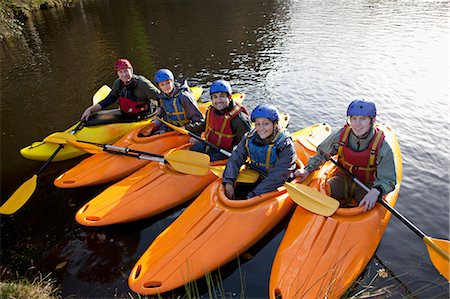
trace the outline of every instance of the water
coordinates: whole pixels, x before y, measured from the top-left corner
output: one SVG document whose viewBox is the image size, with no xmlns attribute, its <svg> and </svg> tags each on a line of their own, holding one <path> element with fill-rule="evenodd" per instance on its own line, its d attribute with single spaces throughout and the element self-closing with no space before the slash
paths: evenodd
<svg viewBox="0 0 450 299">
<path fill-rule="evenodd" d="M 250 110 L 260 103 L 273 103 L 291 115 L 291 132 L 318 122 L 328 122 L 335 128 L 342 125 L 347 104 L 356 97 L 376 100 L 378 110 L 377 120 L 391 125 L 397 133 L 403 156 L 403 182 L 396 208 L 429 236 L 449 239 L 449 120 L 448 1 L 258 1 L 199 1 L 125 1 L 106 1 L 80 1 L 72 8 L 37 12 L 25 25 L 24 37 L 0 47 L 1 89 L 1 197 L 3 202 L 19 186 L 40 168 L 43 162 L 27 161 L 20 156 L 19 149 L 55 131 L 60 131 L 75 123 L 97 89 L 105 83 L 111 85 L 116 76 L 111 66 L 118 57 L 127 57 L 133 62 L 136 73 L 152 78 L 157 69 L 168 66 L 176 75 L 207 88 L 217 77 L 230 80 L 235 91 L 247 94 L 245 103 Z M 51 164 L 39 177 L 39 186 L 27 204 L 15 215 L 2 218 L 2 265 L 24 272 L 32 265 L 44 272 L 51 272 L 61 286 L 63 295 L 90 298 L 124 296 L 129 292 L 126 280 L 133 265 L 155 237 L 177 217 L 187 205 L 143 221 L 103 228 L 85 228 L 75 223 L 73 215 L 82 204 L 102 191 L 106 185 L 65 191 L 51 185 L 56 176 L 78 163 L 79 159 Z M 449 287 L 430 262 L 423 242 L 396 218 L 392 218 L 373 261 L 363 276 L 364 281 L 369 282 L 378 268 L 385 267 L 399 278 L 391 281 L 375 280 L 374 286 L 393 285 L 397 293 L 426 298 L 447 298 Z M 241 258 L 241 271 L 245 274 L 246 296 L 252 298 L 266 298 L 271 262 L 283 235 L 284 223 Z M 242 282 L 236 263 L 231 263 L 221 270 L 226 292 L 239 296 Z"/>
</svg>

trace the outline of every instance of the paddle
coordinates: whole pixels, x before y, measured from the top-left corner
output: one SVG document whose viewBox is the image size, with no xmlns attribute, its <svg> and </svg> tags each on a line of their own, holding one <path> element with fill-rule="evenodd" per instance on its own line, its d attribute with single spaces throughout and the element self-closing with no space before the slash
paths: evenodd
<svg viewBox="0 0 450 299">
<path fill-rule="evenodd" d="M 404 216 L 386 202 L 379 197 L 378 202 L 380 203 L 389 211 L 393 214 L 402 222 L 424 241 L 429 254 L 431 260 L 433 264 L 438 271 L 443 276 L 449 281 L 450 275 L 450 243 L 448 240 L 438 239 L 432 238 L 428 236 L 423 232 Z M 342 170 L 355 182 L 361 187 L 368 192 L 371 190 L 359 180 L 352 174 L 341 164 L 332 158 L 328 157 L 330 161 L 337 166 Z"/>
<path fill-rule="evenodd" d="M 284 185 L 288 191 L 290 196 L 294 202 L 306 209 L 314 213 L 325 216 L 330 216 L 336 211 L 339 206 L 339 202 L 331 197 L 327 196 L 308 186 L 300 184 L 296 185 L 286 182 Z M 186 134 L 206 144 L 224 154 L 230 157 L 232 154 L 194 134 L 184 129 L 171 124 L 161 119 L 159 120 L 175 130 L 183 134 Z M 253 169 L 267 177 L 267 173 L 259 169 L 248 165 Z"/>
<path fill-rule="evenodd" d="M 53 154 L 49 158 L 38 171 L 38 172 L 20 186 L 12 195 L 0 208 L 0 214 L 13 214 L 25 204 L 34 192 L 37 186 L 37 178 L 48 165 L 62 149 L 64 146 L 64 144 L 60 144 Z M 95 104 L 99 102 L 109 94 L 110 89 L 107 85 L 103 85 L 93 96 L 93 103 Z M 67 134 L 73 135 L 78 131 L 83 128 L 85 122 L 79 122 L 76 127 Z"/>
</svg>

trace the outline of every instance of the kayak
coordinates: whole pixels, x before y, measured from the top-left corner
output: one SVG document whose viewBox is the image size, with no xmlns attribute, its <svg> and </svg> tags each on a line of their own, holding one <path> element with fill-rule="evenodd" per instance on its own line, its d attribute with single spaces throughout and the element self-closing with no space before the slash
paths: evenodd
<svg viewBox="0 0 450 299">
<path fill-rule="evenodd" d="M 77 212 L 75 218 L 78 223 L 87 226 L 100 226 L 126 222 L 142 219 L 155 215 L 181 204 L 189 200 L 198 196 L 207 186 L 217 178 L 211 171 L 206 175 L 202 176 L 182 173 L 172 169 L 168 164 L 152 162 L 148 164 L 122 180 L 112 185 L 87 203 Z M 227 164 L 225 160 L 212 162 L 210 165 L 213 167 Z M 283 114 L 283 124 L 286 128 L 289 119 L 287 115 Z M 177 149 L 189 149 L 192 144 L 188 143 L 177 148 Z M 175 193 L 172 186 L 178 186 Z"/>
<path fill-rule="evenodd" d="M 198 196 L 203 190 L 207 186 L 218 177 L 211 172 L 204 176 L 185 174 L 172 169 L 168 164 L 153 162 L 148 164 L 124 179 L 112 185 L 87 203 L 77 212 L 75 218 L 78 223 L 87 226 L 101 226 L 132 221 L 149 217 L 170 209 Z M 226 160 L 211 163 L 211 166 L 225 165 Z M 188 149 L 190 144 L 179 147 L 178 149 Z M 176 189 L 172 188 L 176 185 Z"/>
<path fill-rule="evenodd" d="M 130 273 L 128 281 L 130 288 L 137 293 L 148 295 L 158 294 L 166 292 L 181 286 L 199 278 L 234 259 L 259 240 L 271 230 L 290 212 L 294 205 L 285 188 L 281 187 L 274 191 L 244 200 L 229 200 L 225 195 L 221 179 L 217 179 L 209 185 L 177 219 L 159 235 L 141 257 Z M 299 159 L 304 163 L 316 152 L 303 148 L 299 143 L 297 137 L 309 138 L 312 144 L 318 144 L 329 135 L 331 131 L 328 125 L 322 124 L 301 130 L 293 135 Z"/>
<path fill-rule="evenodd" d="M 154 118 L 156 113 L 145 119 L 138 121 L 132 121 L 122 118 L 119 110 L 109 110 L 101 111 L 88 121 L 85 126 L 74 134 L 78 140 L 88 141 L 98 143 L 113 143 L 119 140 L 122 136 L 135 129 L 149 124 Z M 58 148 L 59 144 L 48 143 L 43 141 L 39 141 L 21 149 L 20 152 L 22 156 L 28 159 L 40 161 L 47 161 L 50 157 Z M 61 161 L 80 156 L 87 152 L 69 145 L 65 145 L 63 149 L 54 157 L 52 161 Z M 195 86 L 190 88 L 194 98 L 198 100 L 202 94 L 203 88 L 199 86 Z M 77 127 L 77 123 L 64 132 L 69 132 Z"/>
<path fill-rule="evenodd" d="M 147 160 L 141 160 L 125 156 L 102 152 L 89 157 L 85 159 L 78 164 L 55 179 L 54 185 L 60 188 L 73 188 L 117 181 L 126 177 L 151 162 Z M 146 126 L 142 126 L 127 134 L 114 144 L 115 146 L 126 147 L 136 150 L 158 154 L 162 153 L 185 144 L 189 142 L 189 136 L 172 131 L 157 135 L 146 136 L 152 131 L 153 122 Z M 207 102 L 199 105 L 200 110 L 204 113 L 211 104 L 211 102 Z M 241 102 L 244 98 L 244 94 L 237 93 L 232 96 L 237 101 Z"/>
<path fill-rule="evenodd" d="M 363 207 L 340 208 L 330 217 L 321 216 L 310 212 L 299 206 L 295 210 L 275 257 L 272 268 L 270 279 L 270 298 L 340 298 L 360 275 L 373 256 L 380 242 L 391 215 L 381 204 L 377 203 L 375 207 L 367 212 L 363 212 Z M 378 125 L 385 134 L 386 140 L 391 146 L 394 154 L 397 183 L 395 190 L 385 196 L 384 200 L 391 206 L 395 205 L 399 193 L 402 177 L 402 160 L 398 142 L 392 129 L 385 125 Z M 331 162 L 327 162 L 320 170 L 314 173 L 311 186 L 321 191 L 324 187 L 326 173 L 333 170 L 335 166 Z"/>
</svg>

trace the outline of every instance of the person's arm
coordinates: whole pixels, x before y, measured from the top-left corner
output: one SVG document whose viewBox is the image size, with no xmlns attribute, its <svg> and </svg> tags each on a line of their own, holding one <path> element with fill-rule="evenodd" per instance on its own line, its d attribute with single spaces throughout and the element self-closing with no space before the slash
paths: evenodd
<svg viewBox="0 0 450 299">
<path fill-rule="evenodd" d="M 291 138 L 288 138 L 277 153 L 277 159 L 274 166 L 269 170 L 268 176 L 263 179 L 259 185 L 255 188 L 248 194 L 248 198 L 258 195 L 273 191 L 284 184 L 289 177 L 290 173 L 295 169 L 295 162 L 297 158 L 294 145 Z"/>
<path fill-rule="evenodd" d="M 103 109 L 116 102 L 118 98 L 118 88 L 117 81 L 113 83 L 113 88 L 106 98 L 102 100 L 98 103 L 92 105 L 86 109 L 83 113 L 81 117 L 81 120 L 87 121 L 91 115 L 93 113 Z"/>
<path fill-rule="evenodd" d="M 246 136 L 244 136 L 234 151 L 233 149 L 232 156 L 228 160 L 224 171 L 222 177 L 222 182 L 223 184 L 227 183 L 233 185 L 235 181 L 241 167 L 245 162 L 247 158 L 247 151 L 245 147 Z"/>
<path fill-rule="evenodd" d="M 180 102 L 184 109 L 186 113 L 186 117 L 192 122 L 198 122 L 203 120 L 203 115 L 199 109 L 197 103 L 191 93 L 187 91 L 183 91 L 181 95 L 180 96 Z"/>
<path fill-rule="evenodd" d="M 233 138 L 233 145 L 235 145 L 239 143 L 247 132 L 251 130 L 251 122 L 250 117 L 246 114 L 242 112 L 240 112 L 236 117 L 231 120 L 231 129 L 235 136 Z"/>
</svg>

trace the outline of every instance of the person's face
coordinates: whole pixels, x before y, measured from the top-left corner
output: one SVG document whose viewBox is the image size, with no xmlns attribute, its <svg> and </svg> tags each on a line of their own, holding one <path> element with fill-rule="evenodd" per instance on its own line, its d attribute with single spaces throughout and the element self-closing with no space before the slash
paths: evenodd
<svg viewBox="0 0 450 299">
<path fill-rule="evenodd" d="M 349 119 L 349 123 L 353 132 L 357 137 L 361 137 L 368 132 L 371 127 L 372 123 L 371 117 L 367 116 L 351 116 Z"/>
<path fill-rule="evenodd" d="M 220 111 L 225 109 L 229 106 L 231 98 L 226 92 L 218 92 L 211 94 L 211 98 L 213 106 L 216 110 Z"/>
<path fill-rule="evenodd" d="M 266 118 L 256 118 L 255 123 L 255 129 L 257 133 L 261 139 L 265 139 L 269 137 L 273 134 L 274 130 L 274 123 L 270 120 Z"/>
<path fill-rule="evenodd" d="M 158 83 L 158 85 L 161 91 L 166 94 L 170 94 L 172 91 L 174 87 L 174 81 L 170 80 L 166 80 Z"/>
<path fill-rule="evenodd" d="M 124 84 L 128 84 L 131 81 L 133 73 L 133 69 L 131 68 L 122 68 L 124 69 L 119 69 L 117 72 L 117 74 L 119 78 Z"/>
</svg>

